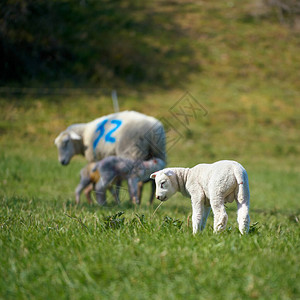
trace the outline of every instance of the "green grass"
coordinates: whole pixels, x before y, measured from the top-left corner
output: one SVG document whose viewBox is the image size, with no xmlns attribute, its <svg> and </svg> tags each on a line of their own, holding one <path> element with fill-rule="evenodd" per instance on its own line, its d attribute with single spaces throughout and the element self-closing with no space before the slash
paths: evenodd
<svg viewBox="0 0 300 300">
<path fill-rule="evenodd" d="M 188 200 L 182 203 L 178 196 L 173 203 L 165 203 L 153 217 L 153 209 L 144 205 L 139 209 L 129 208 L 125 202 L 119 207 L 110 206 L 101 209 L 95 205 L 89 207 L 85 204 L 75 207 L 71 200 L 15 197 L 2 197 L 1 206 L 1 296 L 5 299 L 25 298 L 36 299 L 53 298 L 140 299 L 159 298 L 178 299 L 184 297 L 191 299 L 234 299 L 238 298 L 283 299 L 295 299 L 299 294 L 299 225 L 293 216 L 280 211 L 274 212 L 252 210 L 251 217 L 253 221 L 259 222 L 248 236 L 241 237 L 237 231 L 235 221 L 235 210 L 229 209 L 229 222 L 227 231 L 219 235 L 212 234 L 212 217 L 210 217 L 206 231 L 194 237 L 187 226 L 186 217 L 190 212 Z M 117 228 L 108 225 L 106 217 L 121 210 L 125 210 L 124 219 Z M 182 226 L 164 222 L 165 215 L 183 221 Z"/>
<path fill-rule="evenodd" d="M 299 224 L 300 214 L 298 198 L 300 177 L 298 168 L 287 161 L 287 165 L 279 158 L 267 158 L 264 162 L 244 159 L 250 180 L 251 196 L 251 223 L 253 227 L 249 235 L 241 237 L 237 229 L 235 204 L 228 205 L 229 220 L 226 232 L 216 235 L 212 232 L 213 216 L 209 217 L 206 231 L 196 236 L 192 236 L 191 225 L 186 219 L 191 215 L 190 200 L 177 195 L 163 204 L 153 216 L 158 200 L 150 207 L 147 202 L 149 186 L 145 190 L 141 208 L 136 208 L 129 203 L 128 194 L 122 192 L 122 202 L 120 206 L 115 205 L 112 198 L 108 198 L 108 207 L 101 208 L 95 203 L 89 206 L 84 198 L 79 206 L 75 206 L 73 192 L 79 178 L 78 171 L 85 163 L 83 159 L 76 158 L 68 167 L 61 167 L 57 161 L 55 146 L 40 149 L 26 143 L 20 148 L 14 148 L 8 143 L 11 151 L 1 152 L 0 167 L 1 172 L 0 193 L 0 270 L 2 275 L 0 282 L 0 297 L 4 299 L 52 299 L 56 297 L 78 299 L 88 298 L 103 299 L 180 299 L 184 297 L 191 299 L 296 299 L 300 294 L 298 283 L 299 279 L 300 231 Z M 125 212 L 116 223 L 107 221 L 108 217 L 121 211 Z M 181 154 L 182 160 L 181 165 L 191 165 L 195 159 Z M 177 157 L 174 150 L 169 156 L 174 161 Z M 169 222 L 164 221 L 168 216 Z"/>
<path fill-rule="evenodd" d="M 295 28 L 281 25 L 270 9 L 256 16 L 250 1 L 202 1 L 201 5 L 177 1 L 155 8 L 160 12 L 166 10 L 181 27 L 179 51 L 188 42 L 194 56 L 179 55 L 181 67 L 187 58 L 190 64 L 200 65 L 202 70 L 182 73 L 182 83 L 179 79 L 171 90 L 160 90 L 153 81 L 131 88 L 118 89 L 120 110 L 132 109 L 160 118 L 167 119 L 180 132 L 182 139 L 168 151 L 168 165 L 190 167 L 202 162 L 211 162 L 222 159 L 238 160 L 248 171 L 251 196 L 251 233 L 241 237 L 237 230 L 236 204 L 229 204 L 227 210 L 229 219 L 226 232 L 217 235 L 212 232 L 213 216 L 209 216 L 207 227 L 203 233 L 193 236 L 188 218 L 191 214 L 191 201 L 178 194 L 164 204 L 153 214 L 159 202 L 155 201 L 153 207 L 148 204 L 149 185 L 145 187 L 141 207 L 132 207 L 124 184 L 121 205 L 117 207 L 109 196 L 107 207 L 100 207 L 95 203 L 89 206 L 83 197 L 80 205 L 75 206 L 74 191 L 79 179 L 79 171 L 86 163 L 82 157 L 73 158 L 70 165 L 66 167 L 59 165 L 53 139 L 71 123 L 85 122 L 112 112 L 110 90 L 100 90 L 92 96 L 83 89 L 78 93 L 45 95 L 31 94 L 15 96 L 1 94 L 0 102 L 0 299 L 270 299 L 300 299 L 299 272 L 300 246 L 300 209 L 299 198 L 300 190 L 299 95 L 299 36 Z M 205 116 L 197 114 L 185 129 L 168 111 L 187 90 L 209 113 Z M 148 43 L 158 43 L 167 52 L 173 49 L 171 44 L 164 43 L 166 36 L 155 36 Z M 176 68 L 176 55 L 164 62 L 172 64 L 172 73 Z M 121 211 L 125 212 L 115 220 L 112 216 Z M 175 136 L 168 132 L 168 140 Z M 163 69 L 164 74 L 168 75 L 168 69 Z"/>
</svg>

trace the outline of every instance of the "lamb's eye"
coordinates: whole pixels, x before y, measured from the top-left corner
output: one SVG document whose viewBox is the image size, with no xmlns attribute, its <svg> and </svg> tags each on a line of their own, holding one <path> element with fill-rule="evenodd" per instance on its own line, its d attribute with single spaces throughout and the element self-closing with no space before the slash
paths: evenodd
<svg viewBox="0 0 300 300">
<path fill-rule="evenodd" d="M 161 181 L 160 187 L 163 188 L 163 186 L 165 183 L 165 181 L 163 181 L 162 183 Z"/>
</svg>

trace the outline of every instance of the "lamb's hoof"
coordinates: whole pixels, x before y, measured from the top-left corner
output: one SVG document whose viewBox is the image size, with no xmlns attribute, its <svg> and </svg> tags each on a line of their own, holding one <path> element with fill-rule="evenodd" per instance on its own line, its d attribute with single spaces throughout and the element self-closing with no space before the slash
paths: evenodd
<svg viewBox="0 0 300 300">
<path fill-rule="evenodd" d="M 214 229 L 214 233 L 220 233 L 224 231 L 226 227 L 223 225 L 218 225 L 216 229 Z"/>
</svg>

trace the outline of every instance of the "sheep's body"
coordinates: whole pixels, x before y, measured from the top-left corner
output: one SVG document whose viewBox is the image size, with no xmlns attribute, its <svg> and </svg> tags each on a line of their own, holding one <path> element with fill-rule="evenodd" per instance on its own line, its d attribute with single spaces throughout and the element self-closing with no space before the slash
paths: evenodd
<svg viewBox="0 0 300 300">
<path fill-rule="evenodd" d="M 89 164 L 80 171 L 81 178 L 80 182 L 76 189 L 76 201 L 79 202 L 80 194 L 83 189 L 92 183 L 95 185 L 96 195 L 97 202 L 103 206 L 106 202 L 106 190 L 109 188 L 118 203 L 118 190 L 114 191 L 112 188 L 112 184 L 117 182 L 118 183 L 122 180 L 127 179 L 130 196 L 133 201 L 138 204 L 141 202 L 138 194 L 138 182 L 145 181 L 149 179 L 150 174 L 165 167 L 165 162 L 159 158 L 155 158 L 147 161 L 132 161 L 134 160 L 113 156 L 109 156 L 98 162 Z"/>
<path fill-rule="evenodd" d="M 88 123 L 78 124 L 74 124 L 70 126 L 64 131 L 59 134 L 55 141 L 59 154 L 59 160 L 63 165 L 67 165 L 75 154 L 82 154 L 90 162 L 98 161 L 108 156 L 114 155 L 135 160 L 145 160 L 154 157 L 158 157 L 164 161 L 166 160 L 165 151 L 165 134 L 163 126 L 160 121 L 152 117 L 133 111 L 123 111 L 125 112 L 116 113 L 104 116 Z"/>
<path fill-rule="evenodd" d="M 193 230 L 194 235 L 198 230 L 203 230 L 211 208 L 214 214 L 214 232 L 225 230 L 228 218 L 224 204 L 236 200 L 238 208 L 237 217 L 240 232 L 243 234 L 248 232 L 250 220 L 249 214 L 250 196 L 247 171 L 238 163 L 234 161 L 228 161 L 224 160 L 211 164 L 199 164 L 192 168 L 168 168 L 157 172 L 151 175 L 151 178 L 155 178 L 156 184 L 156 196 L 160 201 L 165 201 L 178 191 L 191 199 L 193 214 L 192 216 Z"/>
</svg>

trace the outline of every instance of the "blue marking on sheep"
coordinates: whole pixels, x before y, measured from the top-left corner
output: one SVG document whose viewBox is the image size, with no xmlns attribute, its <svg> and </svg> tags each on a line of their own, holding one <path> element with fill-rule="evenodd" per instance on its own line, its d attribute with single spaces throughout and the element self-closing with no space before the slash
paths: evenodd
<svg viewBox="0 0 300 300">
<path fill-rule="evenodd" d="M 104 134 L 105 133 L 105 129 L 104 127 L 108 120 L 106 119 L 104 120 L 98 124 L 96 128 L 95 133 L 98 131 L 99 131 L 99 135 L 96 138 L 93 143 L 93 150 L 95 150 L 99 141 Z"/>
<path fill-rule="evenodd" d="M 96 148 L 100 140 L 104 135 L 105 131 L 105 126 L 108 121 L 108 119 L 104 119 L 103 121 L 98 124 L 96 128 L 95 133 L 99 132 L 98 136 L 96 138 L 93 143 L 93 150 L 95 151 Z M 115 119 L 117 120 L 110 120 L 110 123 L 115 125 L 115 127 L 105 134 L 105 140 L 106 142 L 115 143 L 116 139 L 117 138 L 110 136 L 121 126 L 122 122 L 123 121 Z"/>
<path fill-rule="evenodd" d="M 117 138 L 110 136 L 121 126 L 122 122 L 121 120 L 111 120 L 111 124 L 115 124 L 116 126 L 108 132 L 105 136 L 105 140 L 106 142 L 115 143 L 116 139 Z"/>
</svg>

